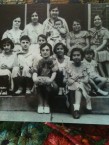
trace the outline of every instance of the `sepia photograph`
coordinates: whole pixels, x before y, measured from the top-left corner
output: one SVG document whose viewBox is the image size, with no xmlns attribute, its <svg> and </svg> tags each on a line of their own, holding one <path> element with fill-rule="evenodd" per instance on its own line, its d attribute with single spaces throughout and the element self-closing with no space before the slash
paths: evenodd
<svg viewBox="0 0 109 145">
<path fill-rule="evenodd" d="M 41 4 L 10 5 L 0 5 L 0 23 L 0 96 L 0 121 L 18 121 L 41 122 L 77 123 L 90 124 L 109 124 L 109 51 L 109 3 L 93 4 Z"/>
</svg>

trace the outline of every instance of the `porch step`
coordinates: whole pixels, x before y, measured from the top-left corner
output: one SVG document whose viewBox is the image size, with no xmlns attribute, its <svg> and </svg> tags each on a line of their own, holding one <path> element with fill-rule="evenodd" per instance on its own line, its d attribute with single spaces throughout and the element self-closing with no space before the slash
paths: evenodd
<svg viewBox="0 0 109 145">
<path fill-rule="evenodd" d="M 23 96 L 23 95 L 21 96 L 0 96 L 0 111 L 36 111 L 37 109 L 37 102 L 38 102 L 36 97 L 32 95 L 27 96 Z M 109 114 L 109 96 L 97 96 L 95 97 L 91 97 L 92 105 L 92 110 L 93 108 L 92 113 L 95 114 Z M 59 96 L 53 99 L 52 97 L 51 107 L 51 111 L 57 113 L 67 113 L 69 112 L 66 106 L 66 100 L 65 96 Z M 82 105 L 84 106 L 84 101 Z"/>
</svg>

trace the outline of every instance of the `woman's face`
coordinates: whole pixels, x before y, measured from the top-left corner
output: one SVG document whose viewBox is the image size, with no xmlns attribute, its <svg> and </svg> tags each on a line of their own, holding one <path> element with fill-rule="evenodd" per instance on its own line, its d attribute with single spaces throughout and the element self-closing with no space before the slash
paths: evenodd
<svg viewBox="0 0 109 145">
<path fill-rule="evenodd" d="M 38 15 L 35 11 L 31 16 L 31 19 L 32 23 L 37 23 L 38 21 Z"/>
<path fill-rule="evenodd" d="M 74 21 L 72 27 L 74 32 L 79 32 L 81 30 L 81 26 L 79 22 Z"/>
<path fill-rule="evenodd" d="M 79 64 L 81 62 L 82 58 L 81 53 L 78 51 L 74 51 L 72 55 L 72 58 L 75 64 Z"/>
<path fill-rule="evenodd" d="M 57 7 L 53 9 L 50 11 L 50 17 L 54 19 L 56 19 L 58 17 L 59 13 L 59 11 Z"/>
<path fill-rule="evenodd" d="M 56 49 L 56 54 L 59 56 L 63 56 L 64 54 L 64 49 L 62 45 L 58 45 L 58 47 Z"/>
<path fill-rule="evenodd" d="M 46 46 L 42 48 L 41 51 L 41 56 L 46 59 L 47 58 L 50 56 L 50 48 L 47 46 Z"/>
<path fill-rule="evenodd" d="M 13 27 L 18 28 L 20 27 L 21 23 L 21 18 L 19 16 L 17 19 L 16 17 L 13 21 Z"/>
<path fill-rule="evenodd" d="M 94 25 L 95 27 L 99 27 L 102 26 L 102 21 L 100 17 L 101 16 L 96 15 L 98 16 L 95 16 L 94 21 Z"/>
<path fill-rule="evenodd" d="M 38 39 L 38 43 L 40 46 L 44 43 L 46 43 L 46 41 L 43 37 L 39 37 Z"/>
<path fill-rule="evenodd" d="M 11 44 L 7 42 L 8 43 L 4 43 L 3 46 L 3 48 L 5 53 L 9 53 L 11 50 Z"/>
</svg>

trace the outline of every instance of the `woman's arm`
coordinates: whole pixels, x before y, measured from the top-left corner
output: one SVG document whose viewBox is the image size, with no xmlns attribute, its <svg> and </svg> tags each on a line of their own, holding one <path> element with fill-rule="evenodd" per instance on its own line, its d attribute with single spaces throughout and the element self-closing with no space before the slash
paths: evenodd
<svg viewBox="0 0 109 145">
<path fill-rule="evenodd" d="M 107 40 L 103 40 L 102 44 L 96 49 L 96 51 L 100 51 L 103 50 L 103 49 L 105 46 L 107 42 Z"/>
<path fill-rule="evenodd" d="M 89 48 L 90 44 L 89 42 L 89 38 L 86 38 L 86 46 L 82 48 L 83 50 L 83 51 L 88 48 Z"/>
</svg>

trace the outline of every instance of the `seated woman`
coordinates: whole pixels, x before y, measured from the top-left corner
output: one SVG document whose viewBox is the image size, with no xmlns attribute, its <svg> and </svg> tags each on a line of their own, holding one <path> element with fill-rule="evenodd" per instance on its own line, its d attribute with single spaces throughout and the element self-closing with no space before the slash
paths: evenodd
<svg viewBox="0 0 109 145">
<path fill-rule="evenodd" d="M 89 89 L 88 86 L 88 75 L 87 70 L 83 62 L 82 61 L 83 57 L 83 53 L 82 49 L 78 48 L 73 48 L 75 49 L 72 49 L 70 57 L 71 63 L 69 65 L 67 69 L 68 79 L 68 85 L 70 101 L 69 100 L 71 111 L 71 112 L 74 118 L 76 119 L 80 118 L 80 107 L 82 96 L 84 96 L 86 100 L 86 108 L 87 112 L 91 112 L 91 108 L 92 109 L 90 96 L 88 94 Z M 73 102 L 73 96 L 75 100 L 74 104 Z M 75 91 L 75 96 L 74 94 Z"/>
<path fill-rule="evenodd" d="M 66 55 L 68 51 L 68 50 L 64 44 L 62 43 L 57 43 L 54 47 L 54 51 L 55 55 L 54 53 L 53 57 L 56 61 L 58 65 L 58 69 L 56 77 L 56 79 L 55 79 L 57 84 L 59 88 L 59 94 L 58 92 L 59 95 L 66 94 L 66 90 L 67 92 L 66 88 L 66 84 L 64 79 L 66 76 L 66 75 L 65 71 L 70 61 L 70 58 L 67 56 Z"/>
<path fill-rule="evenodd" d="M 67 37 L 67 47 L 69 50 L 69 56 L 72 49 L 77 47 L 82 49 L 83 51 L 87 48 L 89 47 L 89 35 L 87 31 L 82 31 L 81 29 L 81 25 L 79 20 L 74 20 L 72 24 L 72 29 L 74 29 L 70 32 L 69 33 Z"/>
<path fill-rule="evenodd" d="M 54 62 L 52 58 L 49 57 L 52 55 L 52 46 L 50 44 L 46 43 L 45 43 L 41 45 L 40 49 L 42 58 L 35 67 L 35 64 L 34 66 L 33 81 L 36 86 L 37 90 L 37 93 L 39 101 L 38 108 L 37 112 L 40 113 L 50 113 L 50 108 L 48 102 L 49 97 L 51 97 L 57 89 L 57 86 L 55 82 L 54 81 L 54 80 L 56 76 L 56 71 L 58 70 L 55 60 Z"/>
<path fill-rule="evenodd" d="M 0 95 L 7 95 L 7 91 L 8 93 L 9 89 L 13 89 L 13 85 L 12 78 L 13 77 L 12 72 L 15 66 L 16 68 L 17 64 L 17 57 L 16 55 L 12 53 L 12 49 L 14 48 L 14 45 L 11 39 L 7 38 L 4 38 L 2 41 L 2 47 L 3 51 L 1 55 L 0 56 Z"/>
</svg>

